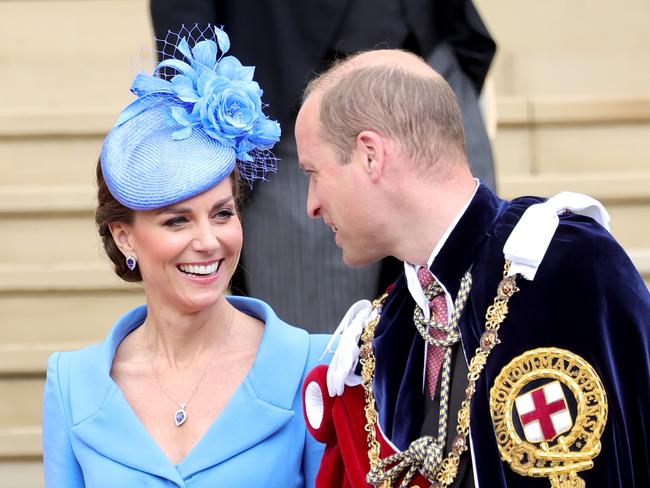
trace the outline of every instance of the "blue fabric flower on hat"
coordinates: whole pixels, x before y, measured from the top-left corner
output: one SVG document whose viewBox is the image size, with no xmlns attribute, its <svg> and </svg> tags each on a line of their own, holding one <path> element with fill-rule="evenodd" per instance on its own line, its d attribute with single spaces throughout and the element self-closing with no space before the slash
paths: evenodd
<svg viewBox="0 0 650 488">
<path fill-rule="evenodd" d="M 234 149 L 239 160 L 253 162 L 252 151 L 269 149 L 280 139 L 280 127 L 278 123 L 267 118 L 263 111 L 262 90 L 253 79 L 254 66 L 243 66 L 235 56 L 224 56 L 230 48 L 229 36 L 221 29 L 215 27 L 215 41 L 209 39 L 198 42 L 191 49 L 184 36 L 175 47 L 185 59 L 167 59 L 158 64 L 152 75 L 137 74 L 130 90 L 139 97 L 123 110 L 115 126 L 119 126 L 159 101 L 162 97 L 169 97 L 181 102 L 170 105 L 169 124 L 176 129 L 172 135 L 173 139 L 180 140 L 188 138 L 194 130 L 200 129 L 223 145 Z M 173 69 L 177 74 L 168 81 L 155 75 L 164 68 Z"/>
</svg>

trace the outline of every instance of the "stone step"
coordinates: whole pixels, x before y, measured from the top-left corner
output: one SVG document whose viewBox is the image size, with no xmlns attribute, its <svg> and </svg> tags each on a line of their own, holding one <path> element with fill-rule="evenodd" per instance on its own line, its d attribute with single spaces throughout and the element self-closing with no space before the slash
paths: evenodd
<svg viewBox="0 0 650 488">
<path fill-rule="evenodd" d="M 594 2 L 555 0 L 536 2 L 522 2 L 518 0 L 474 0 L 475 3 L 498 45 L 497 55 L 492 70 L 499 96 L 520 94 L 549 95 L 565 94 L 580 97 L 586 94 L 614 94 L 649 95 L 650 73 L 648 61 L 648 35 L 647 20 L 650 16 L 650 3 L 646 0 L 623 0 L 619 3 L 600 0 Z"/>
<path fill-rule="evenodd" d="M 0 465 L 0 479 L 3 479 L 3 488 L 39 488 L 44 486 L 44 481 L 42 465 L 40 460 L 9 459 L 3 459 Z M 13 443 L 14 439 L 11 438 L 8 440 Z"/>
<path fill-rule="evenodd" d="M 556 175 L 576 173 L 588 174 L 615 171 L 619 173 L 647 171 L 650 151 L 650 98 L 644 97 L 628 98 L 542 98 L 502 97 L 497 105 L 498 131 L 493 145 L 499 178 L 513 175 L 528 175 L 533 176 L 551 174 Z"/>
<path fill-rule="evenodd" d="M 44 134 L 40 135 L 0 136 L 0 160 L 3 170 L 0 180 L 0 185 L 6 186 L 41 185 L 50 187 L 54 186 L 66 188 L 71 185 L 92 184 L 95 180 L 96 165 L 100 154 L 104 134 L 90 135 L 81 134 L 71 135 Z"/>
<path fill-rule="evenodd" d="M 47 266 L 56 266 L 62 262 L 78 262 L 82 263 L 103 261 L 103 255 L 92 215 L 60 215 L 50 212 L 43 212 L 42 214 L 22 215 L 13 214 L 0 219 L 0 233 L 3 237 L 0 241 L 0 266 L 5 263 L 9 266 L 25 267 L 28 272 L 34 266 L 39 267 L 43 264 Z"/>
<path fill-rule="evenodd" d="M 38 363 L 43 356 L 50 351 L 80 347 L 102 339 L 108 331 L 112 323 L 128 310 L 145 302 L 140 285 L 125 285 L 113 290 L 100 290 L 36 291 L 17 291 L 0 293 L 0 308 L 3 312 L 0 332 L 0 372 L 11 372 L 15 373 L 41 371 L 44 363 Z M 23 360 L 17 360 L 31 350 L 35 353 L 33 357 Z"/>
<path fill-rule="evenodd" d="M 23 441 L 4 446 L 7 454 L 14 456 L 29 455 L 34 449 L 33 437 L 40 432 L 33 427 L 41 424 L 41 402 L 44 384 L 44 376 L 24 376 L 12 375 L 0 377 L 0 394 L 2 399 L 11 399 L 13 400 L 0 402 L 0 432 L 9 432 L 17 439 L 23 439 Z M 3 447 L 1 441 L 0 437 L 0 447 Z"/>
<path fill-rule="evenodd" d="M 611 172 L 614 168 L 619 172 L 647 170 L 647 156 L 650 152 L 650 98 L 621 99 L 609 98 L 593 98 L 581 100 L 535 99 L 528 100 L 520 97 L 504 97 L 497 104 L 498 130 L 493 144 L 499 179 L 514 175 L 534 175 L 572 173 Z M 5 170 L 0 177 L 0 185 L 71 185 L 94 183 L 96 165 L 104 136 L 109 131 L 122 105 L 117 105 L 111 109 L 97 109 L 87 108 L 82 111 L 63 109 L 16 113 L 0 108 L 0 161 Z"/>
<path fill-rule="evenodd" d="M 20 113 L 36 109 L 42 111 L 64 108 L 98 106 L 110 107 L 121 106 L 130 99 L 127 90 L 135 73 L 144 67 L 150 68 L 153 50 L 152 33 L 149 20 L 147 0 L 89 0 L 81 2 L 74 0 L 35 0 L 27 2 L 20 0 L 3 0 L 0 4 L 0 53 L 3 87 L 0 93 L 0 107 L 7 111 Z"/>
</svg>

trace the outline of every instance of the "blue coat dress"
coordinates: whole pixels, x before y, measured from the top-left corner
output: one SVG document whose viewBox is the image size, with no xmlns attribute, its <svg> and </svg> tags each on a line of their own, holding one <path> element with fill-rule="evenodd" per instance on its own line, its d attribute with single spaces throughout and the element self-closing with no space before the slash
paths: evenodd
<svg viewBox="0 0 650 488">
<path fill-rule="evenodd" d="M 146 306 L 137 307 L 119 319 L 103 342 L 78 351 L 53 354 L 49 360 L 43 410 L 43 438 L 46 487 L 185 487 L 189 488 L 254 486 L 291 487 L 312 486 L 322 453 L 322 446 L 312 439 L 306 431 L 302 414 L 301 386 L 306 373 L 317 364 L 328 337 L 310 335 L 281 321 L 266 303 L 250 298 L 228 297 L 229 302 L 239 310 L 265 322 L 265 330 L 253 365 L 223 410 L 199 442 L 179 465 L 172 464 L 146 430 L 111 377 L 110 372 L 116 349 L 125 336 L 143 323 L 146 316 Z"/>
</svg>

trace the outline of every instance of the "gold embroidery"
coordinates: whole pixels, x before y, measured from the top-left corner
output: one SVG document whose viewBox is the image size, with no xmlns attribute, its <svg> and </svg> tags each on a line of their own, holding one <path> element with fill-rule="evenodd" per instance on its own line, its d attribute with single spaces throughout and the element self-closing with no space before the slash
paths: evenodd
<svg viewBox="0 0 650 488">
<path fill-rule="evenodd" d="M 380 456 L 380 447 L 376 437 L 377 415 L 373 387 L 375 360 L 372 344 L 375 330 L 380 318 L 383 303 L 387 294 L 373 302 L 373 309 L 377 312 L 376 316 L 367 324 L 361 337 L 360 360 L 362 367 L 362 382 L 365 393 L 365 408 L 367 440 L 369 451 L 370 471 L 367 477 L 367 481 L 377 487 L 388 488 L 406 472 L 400 486 L 406 488 L 417 469 L 412 460 L 422 461 L 423 455 L 422 451 L 428 443 L 426 436 L 413 442 L 408 450 L 388 457 L 382 460 Z M 508 312 L 507 302 L 518 290 L 515 276 L 507 277 L 511 261 L 505 261 L 503 278 L 498 287 L 497 295 L 486 313 L 486 328 L 469 366 L 467 393 L 458 414 L 457 435 L 453 443 L 452 451 L 435 467 L 432 486 L 443 488 L 452 484 L 457 474 L 460 457 L 468 448 L 467 436 L 469 431 L 471 399 L 475 391 L 475 383 L 479 378 L 491 351 L 499 342 L 498 331 Z M 435 454 L 424 451 L 424 458 L 430 458 Z"/>
<path fill-rule="evenodd" d="M 607 420 L 607 399 L 603 384 L 592 366 L 579 356 L 566 350 L 555 348 L 539 348 L 520 355 L 503 368 L 490 391 L 490 408 L 501 457 L 520 475 L 536 477 L 548 477 L 553 488 L 579 488 L 585 486 L 584 481 L 577 476 L 578 472 L 594 467 L 592 459 L 599 454 L 601 447 L 600 439 Z M 521 438 L 515 428 L 513 411 L 516 401 L 525 386 L 542 378 L 560 382 L 575 398 L 577 410 L 576 419 L 566 435 L 558 435 L 536 442 L 531 442 Z"/>
</svg>

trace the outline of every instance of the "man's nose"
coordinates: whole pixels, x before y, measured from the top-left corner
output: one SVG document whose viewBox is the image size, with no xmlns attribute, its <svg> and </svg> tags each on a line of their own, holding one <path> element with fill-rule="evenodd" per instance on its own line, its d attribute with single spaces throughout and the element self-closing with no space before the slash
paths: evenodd
<svg viewBox="0 0 650 488">
<path fill-rule="evenodd" d="M 321 217 L 321 208 L 320 203 L 316 197 L 315 192 L 313 188 L 313 184 L 310 180 L 308 193 L 307 198 L 307 212 L 308 216 L 315 219 Z"/>
</svg>

